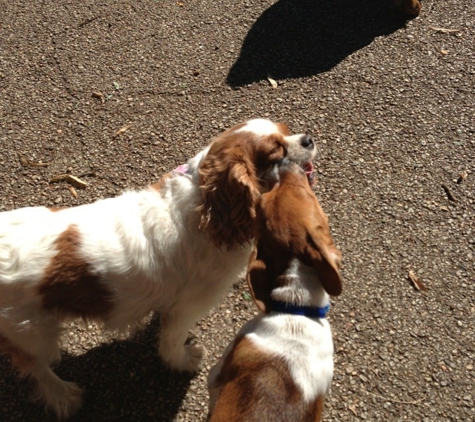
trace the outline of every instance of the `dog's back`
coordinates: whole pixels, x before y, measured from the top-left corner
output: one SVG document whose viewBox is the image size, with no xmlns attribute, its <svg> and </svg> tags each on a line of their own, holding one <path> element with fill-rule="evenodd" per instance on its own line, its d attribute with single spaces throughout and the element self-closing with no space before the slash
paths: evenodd
<svg viewBox="0 0 475 422">
<path fill-rule="evenodd" d="M 321 413 L 323 402 L 319 399 L 307 403 L 301 389 L 295 382 L 295 374 L 291 372 L 295 367 L 296 362 L 290 362 L 283 349 L 278 355 L 257 342 L 254 335 L 245 335 L 235 342 L 233 349 L 217 381 L 233 379 L 233 382 L 226 382 L 221 390 L 213 413 L 210 421 L 246 421 L 250 422 L 277 421 L 315 421 L 314 414 Z M 312 363 L 318 363 L 318 361 L 300 360 L 301 369 L 310 369 Z M 297 341 L 294 345 L 297 350 L 301 348 Z M 306 375 L 311 378 L 311 371 Z"/>
</svg>

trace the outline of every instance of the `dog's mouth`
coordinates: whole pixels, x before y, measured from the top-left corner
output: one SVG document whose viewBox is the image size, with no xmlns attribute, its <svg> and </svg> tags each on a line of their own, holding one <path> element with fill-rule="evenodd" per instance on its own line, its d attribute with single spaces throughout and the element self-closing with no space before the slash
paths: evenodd
<svg viewBox="0 0 475 422">
<path fill-rule="evenodd" d="M 287 157 L 275 164 L 270 171 L 263 175 L 262 176 L 262 180 L 266 182 L 268 187 L 267 191 L 271 190 L 280 180 L 281 172 L 285 170 L 288 166 L 292 164 L 296 167 L 299 167 L 306 177 L 310 186 L 313 186 L 317 181 L 315 173 L 315 169 L 311 161 L 304 161 L 299 163 L 290 161 Z"/>
<path fill-rule="evenodd" d="M 310 185 L 315 181 L 315 174 L 314 172 L 315 170 L 313 165 L 312 162 L 308 161 L 301 164 L 301 168 L 303 169 L 306 176 Z"/>
</svg>

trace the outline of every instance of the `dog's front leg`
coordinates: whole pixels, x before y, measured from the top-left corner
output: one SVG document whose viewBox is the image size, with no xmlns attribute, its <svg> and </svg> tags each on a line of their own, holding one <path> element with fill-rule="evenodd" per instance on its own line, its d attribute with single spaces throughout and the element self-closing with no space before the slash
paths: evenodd
<svg viewBox="0 0 475 422">
<path fill-rule="evenodd" d="M 181 371 L 187 371 L 192 372 L 198 370 L 205 351 L 203 347 L 194 345 L 185 345 L 189 330 L 193 324 L 199 317 L 190 306 L 186 310 L 178 309 L 173 309 L 161 315 L 161 333 L 159 345 L 159 353 L 162 359 L 172 368 Z"/>
</svg>

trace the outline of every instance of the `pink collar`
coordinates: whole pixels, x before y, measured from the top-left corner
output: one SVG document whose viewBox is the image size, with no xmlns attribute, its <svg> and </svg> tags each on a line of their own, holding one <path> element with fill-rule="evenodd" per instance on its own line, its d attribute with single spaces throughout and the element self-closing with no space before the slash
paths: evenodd
<svg viewBox="0 0 475 422">
<path fill-rule="evenodd" d="M 189 167 L 187 163 L 183 164 L 181 164 L 181 165 L 174 169 L 174 173 L 182 176 L 188 173 Z"/>
</svg>

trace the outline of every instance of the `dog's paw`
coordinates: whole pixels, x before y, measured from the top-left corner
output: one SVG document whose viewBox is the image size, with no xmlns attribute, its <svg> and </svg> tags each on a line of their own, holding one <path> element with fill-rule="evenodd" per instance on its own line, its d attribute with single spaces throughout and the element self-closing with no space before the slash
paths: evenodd
<svg viewBox="0 0 475 422">
<path fill-rule="evenodd" d="M 77 386 L 77 384 L 70 382 L 66 382 L 65 389 L 66 391 L 62 398 L 60 396 L 54 405 L 53 409 L 57 414 L 59 419 L 66 419 L 75 413 L 82 405 L 82 396 L 83 392 L 81 388 Z"/>
<path fill-rule="evenodd" d="M 185 350 L 184 371 L 193 372 L 201 369 L 202 360 L 206 354 L 206 350 L 203 346 L 191 345 L 186 345 Z"/>
<path fill-rule="evenodd" d="M 83 391 L 78 385 L 72 382 L 61 381 L 61 383 L 59 383 L 46 390 L 38 390 L 33 398 L 38 402 L 44 402 L 46 408 L 54 412 L 57 416 L 59 420 L 67 419 L 75 413 L 82 406 L 82 397 Z"/>
<path fill-rule="evenodd" d="M 201 363 L 203 358 L 205 354 L 205 350 L 202 346 L 190 345 L 185 345 L 182 349 L 180 354 L 175 354 L 171 355 L 168 351 L 161 350 L 161 356 L 164 361 L 173 369 L 183 372 L 191 372 L 198 371 L 201 367 Z"/>
</svg>

